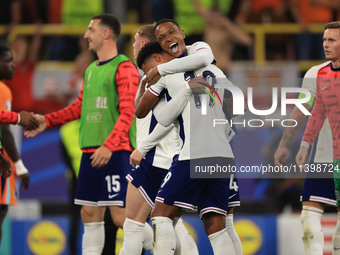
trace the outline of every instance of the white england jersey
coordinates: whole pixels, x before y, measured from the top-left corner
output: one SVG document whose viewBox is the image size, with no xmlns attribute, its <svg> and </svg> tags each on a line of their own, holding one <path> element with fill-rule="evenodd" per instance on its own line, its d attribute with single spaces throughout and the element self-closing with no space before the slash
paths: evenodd
<svg viewBox="0 0 340 255">
<path fill-rule="evenodd" d="M 207 43 L 203 42 L 197 42 L 191 45 L 186 46 L 187 50 L 187 57 L 175 59 L 166 63 L 161 64 L 157 66 L 158 71 L 161 76 L 182 72 L 185 72 L 189 70 L 197 70 L 200 68 L 206 67 L 214 61 L 214 56 L 210 47 Z"/>
<path fill-rule="evenodd" d="M 231 128 L 229 124 L 219 125 L 214 126 L 214 119 L 225 119 L 225 115 L 217 95 L 213 94 L 216 103 L 210 98 L 208 94 L 202 95 L 192 94 L 188 102 L 181 113 L 176 120 L 176 124 L 178 127 L 178 131 L 182 146 L 178 160 L 188 160 L 193 159 L 215 157 L 234 158 L 233 152 L 227 138 L 227 134 L 231 132 Z M 196 76 L 210 76 L 218 78 L 226 78 L 222 71 L 214 65 L 210 65 L 194 72 L 178 73 L 164 76 L 154 85 L 149 88 L 150 92 L 157 96 L 159 96 L 165 88 L 167 97 L 168 100 L 176 96 L 177 92 L 185 86 L 188 86 L 187 81 Z M 218 89 L 217 92 L 223 103 L 224 93 L 224 89 Z M 206 115 L 202 115 L 202 107 L 204 107 L 204 98 L 207 98 Z"/>
<path fill-rule="evenodd" d="M 311 161 L 318 163 L 333 163 L 333 151 L 332 144 L 333 144 L 331 128 L 327 116 L 317 138 L 317 142 L 313 144 L 313 148 L 311 154 Z M 302 83 L 302 87 L 310 91 L 314 97 L 316 96 L 317 84 L 317 77 L 319 70 L 323 67 L 329 65 L 330 61 L 324 63 L 313 67 L 309 69 L 305 75 Z"/>
<path fill-rule="evenodd" d="M 174 127 L 152 150 L 147 153 L 145 158 L 150 161 L 153 166 L 165 169 L 169 169 L 173 160 L 173 156 L 179 151 L 179 141 L 177 133 Z M 143 140 L 150 134 L 153 129 L 157 124 L 156 118 L 153 116 L 152 112 L 150 112 L 145 118 L 141 119 L 137 119 L 136 126 L 137 124 L 137 148 Z"/>
</svg>

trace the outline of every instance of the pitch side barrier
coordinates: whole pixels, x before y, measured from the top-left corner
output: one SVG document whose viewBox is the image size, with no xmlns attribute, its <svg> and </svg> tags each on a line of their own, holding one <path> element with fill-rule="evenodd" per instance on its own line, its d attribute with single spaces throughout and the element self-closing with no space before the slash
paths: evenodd
<svg viewBox="0 0 340 255">
<path fill-rule="evenodd" d="M 267 34 L 299 34 L 303 32 L 302 27 L 294 23 L 256 24 L 252 24 L 248 23 L 241 26 L 242 30 L 254 36 L 254 61 L 258 64 L 262 64 L 266 62 L 266 42 L 265 38 Z M 47 36 L 55 35 L 80 36 L 86 32 L 87 26 L 71 26 L 60 24 L 47 24 L 42 26 L 42 35 Z M 126 51 L 122 50 L 124 54 L 133 60 L 133 39 L 136 32 L 143 24 L 121 24 L 121 34 L 130 36 L 130 42 L 125 46 Z M 14 28 L 8 36 L 8 44 L 11 44 L 17 35 L 34 35 L 36 28 L 35 24 L 30 25 L 19 25 Z M 309 68 L 323 61 L 298 61 L 298 66 L 301 71 L 307 71 Z M 324 24 L 311 24 L 307 26 L 310 33 L 318 33 L 322 34 L 324 31 Z M 6 35 L 6 26 L 0 26 L 0 35 Z"/>
</svg>

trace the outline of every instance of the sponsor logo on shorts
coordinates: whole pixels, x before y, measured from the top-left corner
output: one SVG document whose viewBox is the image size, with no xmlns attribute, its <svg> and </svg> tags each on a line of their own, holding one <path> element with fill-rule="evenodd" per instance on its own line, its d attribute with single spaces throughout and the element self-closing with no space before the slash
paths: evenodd
<svg viewBox="0 0 340 255">
<path fill-rule="evenodd" d="M 117 194 L 109 195 L 111 194 L 108 195 L 109 199 L 111 199 L 119 195 Z"/>
<path fill-rule="evenodd" d="M 229 195 L 229 199 L 230 199 L 237 195 L 237 193 L 234 194 L 230 196 Z"/>
</svg>

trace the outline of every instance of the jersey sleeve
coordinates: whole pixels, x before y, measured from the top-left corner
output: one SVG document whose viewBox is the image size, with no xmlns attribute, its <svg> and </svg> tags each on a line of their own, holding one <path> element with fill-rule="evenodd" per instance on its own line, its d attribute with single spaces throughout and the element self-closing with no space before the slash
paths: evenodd
<svg viewBox="0 0 340 255">
<path fill-rule="evenodd" d="M 307 102 L 306 103 L 312 108 L 313 105 L 315 100 L 316 90 L 317 84 L 317 75 L 320 68 L 320 66 L 314 66 L 308 70 L 305 75 L 302 81 L 302 88 L 306 89 L 311 92 L 311 97 L 309 101 Z M 306 94 L 304 93 L 300 93 L 298 98 L 301 99 L 305 98 L 306 96 Z"/>
<path fill-rule="evenodd" d="M 82 102 L 83 96 L 84 80 L 83 83 L 81 90 L 77 99 L 74 103 L 59 111 L 55 112 L 45 115 L 45 119 L 47 124 L 47 128 L 60 125 L 76 120 L 80 118 L 81 114 Z"/>
<path fill-rule="evenodd" d="M 163 139 L 166 135 L 170 133 L 170 132 L 174 127 L 175 125 L 173 124 L 167 127 L 165 127 L 159 124 L 157 124 L 153 130 L 148 136 L 144 138 L 137 148 L 138 148 L 139 152 L 145 155 Z"/>
<path fill-rule="evenodd" d="M 317 90 L 315 102 L 310 116 L 309 117 L 305 131 L 302 140 L 307 142 L 311 145 L 312 145 L 320 131 L 326 117 L 326 109 L 323 101 L 320 95 L 322 93 L 321 92 L 318 86 Z"/>
<path fill-rule="evenodd" d="M 15 112 L 9 111 L 2 111 L 1 109 L 0 114 L 0 123 L 5 124 L 18 124 L 19 118 L 19 114 Z"/>
<path fill-rule="evenodd" d="M 210 47 L 207 43 L 203 42 L 197 42 L 187 48 L 188 56 L 176 59 L 166 63 L 158 65 L 157 68 L 160 75 L 162 76 L 175 73 L 182 72 L 197 70 L 197 69 L 202 68 L 210 64 L 214 61 L 214 56 L 212 51 Z"/>
<path fill-rule="evenodd" d="M 138 87 L 139 79 L 139 74 L 136 67 L 130 62 L 124 62 L 119 65 L 117 70 L 116 77 L 116 81 L 119 100 L 118 111 L 120 115 L 112 131 L 107 139 L 102 145 L 111 151 L 121 150 L 120 145 L 128 143 L 129 145 L 129 130 L 132 123 L 134 119 L 134 101 Z"/>
<path fill-rule="evenodd" d="M 319 70 L 319 66 L 315 66 L 311 68 L 306 72 L 306 73 L 303 79 L 302 84 L 302 88 L 309 90 L 315 98 L 317 87 L 317 74 Z"/>
<path fill-rule="evenodd" d="M 154 95 L 158 97 L 159 97 L 164 89 L 167 89 L 167 79 L 169 78 L 165 77 L 161 77 L 158 81 L 158 82 L 148 88 L 149 91 Z"/>
<path fill-rule="evenodd" d="M 178 92 L 171 100 L 166 103 L 163 103 L 162 100 L 159 101 L 157 107 L 153 108 L 153 112 L 157 120 L 162 126 L 167 127 L 172 124 L 175 120 L 181 113 L 188 102 L 192 93 L 192 91 L 188 83 L 189 82 L 185 82 L 182 89 L 178 91 Z"/>
</svg>

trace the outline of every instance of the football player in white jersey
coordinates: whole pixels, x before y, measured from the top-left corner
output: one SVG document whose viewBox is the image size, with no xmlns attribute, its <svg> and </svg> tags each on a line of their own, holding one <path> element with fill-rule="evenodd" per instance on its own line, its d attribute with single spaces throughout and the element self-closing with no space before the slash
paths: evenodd
<svg viewBox="0 0 340 255">
<path fill-rule="evenodd" d="M 227 249 L 232 254 L 236 254 L 235 250 L 230 248 L 233 244 L 227 232 L 225 223 L 228 207 L 229 179 L 190 179 L 190 164 L 207 164 L 211 163 L 223 165 L 232 164 L 234 156 L 226 135 L 232 129 L 227 125 L 213 128 L 212 119 L 225 117 L 222 106 L 213 104 L 207 107 L 207 116 L 201 116 L 201 109 L 197 108 L 196 98 L 190 94 L 193 92 L 186 81 L 187 73 L 178 73 L 163 77 L 144 94 L 136 108 L 136 117 L 142 117 L 146 116 L 158 100 L 159 94 L 167 88 L 167 99 L 171 100 L 161 108 L 160 113 L 153 112 L 160 124 L 167 126 L 175 121 L 181 141 L 181 150 L 178 156 L 174 158 L 172 165 L 159 190 L 156 199 L 155 207 L 152 213 L 152 219 L 155 237 L 155 254 L 174 254 L 176 247 L 176 237 L 173 227 L 173 220 L 187 210 L 194 210 L 198 208 L 208 236 L 215 254 L 224 254 Z M 156 49 L 159 45 L 150 43 L 142 49 L 137 60 L 139 67 L 147 69 L 160 63 L 161 59 Z M 200 75 L 227 79 L 222 72 L 214 64 L 196 71 L 194 75 Z M 217 96 L 223 98 L 225 91 L 220 89 Z M 196 128 L 190 129 L 190 125 Z M 201 136 L 206 133 L 210 135 Z"/>
<path fill-rule="evenodd" d="M 124 242 L 119 254 L 140 255 L 143 248 L 153 253 L 152 240 L 152 229 L 146 222 L 148 216 L 151 210 L 154 206 L 154 202 L 159 186 L 166 175 L 176 151 L 180 151 L 177 144 L 178 139 L 173 125 L 166 127 L 159 125 L 151 112 L 148 116 L 142 119 L 137 119 L 137 149 L 131 154 L 130 159 L 131 165 L 136 165 L 126 177 L 129 182 L 128 186 L 126 202 L 126 219 L 124 223 Z M 198 255 L 197 247 L 195 242 L 184 226 L 183 222 L 181 219 L 176 226 L 176 231 L 183 245 L 177 250 L 183 254 L 192 255 Z M 134 51 L 135 59 L 140 50 L 147 42 L 156 41 L 154 34 L 154 25 L 143 25 L 137 32 L 135 36 Z M 144 88 L 140 85 L 138 93 L 144 93 Z M 164 61 L 169 61 L 169 58 Z"/>
<path fill-rule="evenodd" d="M 154 84 L 162 76 L 179 72 L 193 71 L 215 62 L 214 56 L 210 47 L 206 42 L 197 42 L 192 45 L 186 46 L 184 40 L 185 36 L 183 31 L 175 21 L 171 19 L 164 19 L 156 23 L 155 28 L 155 35 L 158 42 L 166 53 L 178 58 L 167 63 L 161 64 L 151 69 L 146 75 L 145 83 L 147 80 L 149 85 Z M 237 180 L 234 185 L 235 190 L 230 190 L 232 198 L 229 202 L 229 207 L 228 214 L 226 218 L 226 224 L 228 233 L 232 240 L 237 255 L 243 254 L 241 242 L 234 228 L 233 219 L 233 211 L 235 206 L 240 206 L 240 201 L 237 183 Z"/>
</svg>

